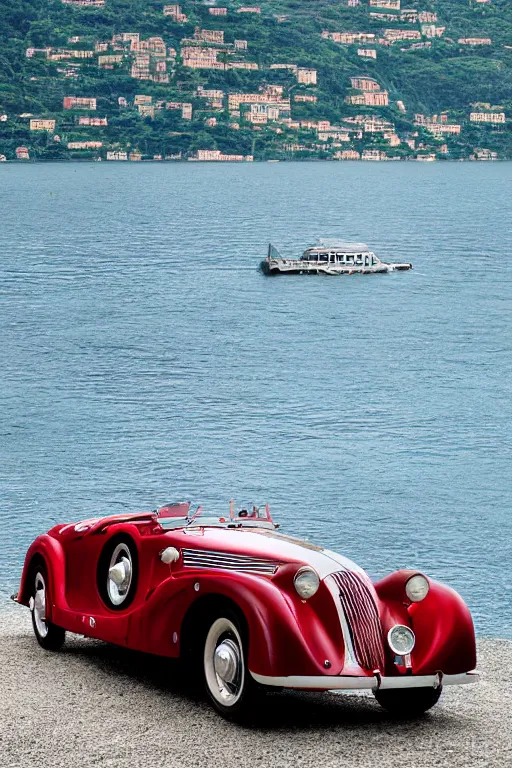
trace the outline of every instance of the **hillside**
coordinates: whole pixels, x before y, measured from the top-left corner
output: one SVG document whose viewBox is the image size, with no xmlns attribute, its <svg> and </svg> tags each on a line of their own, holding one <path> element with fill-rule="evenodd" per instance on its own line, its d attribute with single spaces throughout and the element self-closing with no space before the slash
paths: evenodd
<svg viewBox="0 0 512 768">
<path fill-rule="evenodd" d="M 158 0 L 0 0 L 0 155 L 8 159 L 285 159 L 298 158 L 369 159 L 483 159 L 512 158 L 512 3 L 508 0 L 402 0 L 311 0 L 257 0 L 258 5 L 243 6 L 240 2 L 184 0 L 180 5 Z"/>
</svg>

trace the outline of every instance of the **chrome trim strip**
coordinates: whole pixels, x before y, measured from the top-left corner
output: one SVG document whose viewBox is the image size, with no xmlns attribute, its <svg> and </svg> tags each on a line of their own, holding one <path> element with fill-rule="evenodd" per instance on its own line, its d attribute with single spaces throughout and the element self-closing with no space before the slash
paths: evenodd
<svg viewBox="0 0 512 768">
<path fill-rule="evenodd" d="M 280 563 L 244 555 L 234 555 L 230 553 L 206 550 L 182 549 L 183 563 L 184 567 L 198 568 L 236 570 L 259 574 L 274 575 Z"/>
<path fill-rule="evenodd" d="M 306 690 L 342 690 L 365 689 L 371 690 L 384 689 L 437 687 L 439 683 L 439 674 L 420 676 L 405 675 L 394 677 L 381 677 L 379 686 L 379 679 L 372 675 L 367 677 L 345 676 L 295 676 L 279 677 L 260 675 L 251 671 L 251 675 L 255 681 L 263 685 Z M 442 685 L 458 685 L 474 683 L 479 681 L 480 676 L 478 672 L 472 670 L 471 672 L 442 676 Z"/>
</svg>

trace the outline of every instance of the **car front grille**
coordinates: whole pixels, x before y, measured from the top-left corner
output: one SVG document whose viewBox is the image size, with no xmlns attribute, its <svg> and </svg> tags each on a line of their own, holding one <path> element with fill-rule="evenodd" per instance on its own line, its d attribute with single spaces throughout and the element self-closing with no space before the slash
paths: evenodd
<svg viewBox="0 0 512 768">
<path fill-rule="evenodd" d="M 385 664 L 382 636 L 382 629 L 378 610 L 371 590 L 362 577 L 356 573 L 346 570 L 331 574 L 339 590 L 342 605 L 347 621 L 357 662 L 363 668 L 369 670 L 383 669 Z"/>
</svg>

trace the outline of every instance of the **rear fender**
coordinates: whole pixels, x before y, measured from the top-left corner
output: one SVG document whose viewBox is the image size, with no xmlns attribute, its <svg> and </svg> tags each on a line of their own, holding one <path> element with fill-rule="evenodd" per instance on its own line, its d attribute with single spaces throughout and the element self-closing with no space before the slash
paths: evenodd
<svg viewBox="0 0 512 768">
<path fill-rule="evenodd" d="M 180 652 L 180 640 L 183 623 L 188 610 L 199 597 L 219 595 L 230 600 L 242 611 L 247 623 L 249 634 L 248 662 L 251 672 L 270 676 L 339 674 L 343 666 L 344 658 L 343 638 L 335 608 L 328 590 L 322 584 L 317 595 L 308 602 L 287 593 L 269 579 L 242 573 L 206 573 L 202 570 L 173 575 L 159 586 L 149 598 L 139 618 L 131 617 L 129 646 L 161 655 L 178 656 Z M 331 665 L 328 670 L 324 664 L 327 659 Z"/>
<path fill-rule="evenodd" d="M 50 619 L 56 607 L 66 609 L 67 605 L 65 595 L 65 558 L 63 549 L 57 540 L 46 533 L 36 538 L 28 550 L 25 559 L 17 601 L 21 604 L 28 606 L 31 595 L 32 587 L 31 579 L 34 560 L 39 557 L 44 561 L 47 570 L 48 586 L 51 600 L 48 604 L 47 614 Z"/>
</svg>

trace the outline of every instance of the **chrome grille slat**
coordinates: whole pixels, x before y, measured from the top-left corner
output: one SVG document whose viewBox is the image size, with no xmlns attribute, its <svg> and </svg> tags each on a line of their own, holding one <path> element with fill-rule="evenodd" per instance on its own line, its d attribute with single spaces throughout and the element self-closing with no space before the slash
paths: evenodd
<svg viewBox="0 0 512 768">
<path fill-rule="evenodd" d="M 340 571 L 332 575 L 339 589 L 341 602 L 346 616 L 357 661 L 362 667 L 371 671 L 384 668 L 385 659 L 380 618 L 372 592 L 362 577 L 355 573 L 348 571 Z"/>
<path fill-rule="evenodd" d="M 275 573 L 279 565 L 279 563 L 249 556 L 206 550 L 195 550 L 186 548 L 182 550 L 183 562 L 183 567 L 205 568 L 242 571 L 252 573 L 271 575 Z"/>
</svg>

